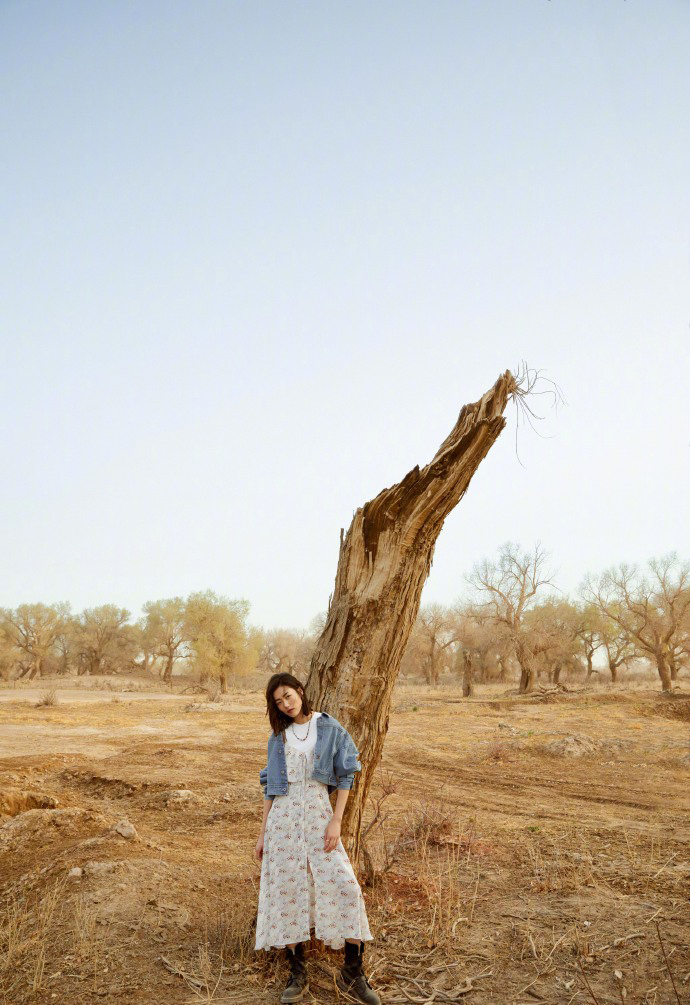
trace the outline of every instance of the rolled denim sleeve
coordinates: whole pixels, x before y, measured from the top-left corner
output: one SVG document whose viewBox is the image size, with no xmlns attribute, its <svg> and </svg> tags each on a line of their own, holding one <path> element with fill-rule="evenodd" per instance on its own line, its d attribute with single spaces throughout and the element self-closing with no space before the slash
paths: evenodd
<svg viewBox="0 0 690 1005">
<path fill-rule="evenodd" d="M 352 789 L 355 773 L 361 770 L 361 764 L 358 758 L 359 753 L 349 733 L 345 730 L 334 753 L 334 770 L 337 780 L 337 789 Z"/>
<path fill-rule="evenodd" d="M 259 774 L 260 786 L 262 787 L 264 798 L 273 798 L 266 796 L 267 784 L 267 766 L 260 770 Z"/>
</svg>

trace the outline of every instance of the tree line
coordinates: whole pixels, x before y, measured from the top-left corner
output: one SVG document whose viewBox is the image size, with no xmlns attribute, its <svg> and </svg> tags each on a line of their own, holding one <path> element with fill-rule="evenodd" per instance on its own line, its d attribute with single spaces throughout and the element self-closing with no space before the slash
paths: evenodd
<svg viewBox="0 0 690 1005">
<path fill-rule="evenodd" d="M 170 685 L 175 673 L 196 676 L 201 682 L 217 680 L 221 693 L 227 693 L 228 685 L 256 670 L 271 673 L 283 669 L 304 672 L 308 667 L 318 636 L 323 627 L 323 615 L 316 617 L 308 631 L 267 630 L 248 624 L 250 605 L 246 599 L 230 599 L 209 591 L 144 603 L 142 617 L 133 622 L 129 610 L 108 603 L 73 614 L 68 603 L 51 604 L 33 603 L 20 605 L 15 609 L 0 609 L 0 678 L 7 680 L 34 680 L 48 675 L 75 676 L 134 673 L 154 674 Z"/>
<path fill-rule="evenodd" d="M 421 673 L 430 685 L 438 684 L 443 674 L 457 675 L 467 697 L 478 682 L 518 680 L 519 692 L 530 692 L 542 679 L 556 685 L 572 674 L 596 675 L 595 653 L 614 683 L 628 665 L 643 658 L 657 669 L 663 691 L 670 691 L 681 670 L 690 666 L 690 563 L 679 561 L 675 553 L 649 561 L 645 567 L 623 564 L 586 578 L 573 599 L 555 588 L 544 548 L 539 543 L 529 552 L 508 541 L 493 559 L 482 560 L 465 578 L 466 595 L 452 606 L 430 603 L 420 608 L 401 664 L 402 677 Z M 136 622 L 127 610 L 108 603 L 73 614 L 69 604 L 23 604 L 12 610 L 0 608 L 0 676 L 6 680 L 35 679 L 50 674 L 74 676 L 134 672 L 156 674 L 168 685 L 179 672 L 217 681 L 222 694 L 230 684 L 255 671 L 270 674 L 284 669 L 305 678 L 326 617 L 318 614 L 307 630 L 263 629 L 249 624 L 250 605 L 245 599 L 230 599 L 209 591 L 145 603 Z"/>
<path fill-rule="evenodd" d="M 420 609 L 400 670 L 405 674 L 420 666 L 429 684 L 438 683 L 441 673 L 455 673 L 462 679 L 464 694 L 470 695 L 475 682 L 519 680 L 520 693 L 532 691 L 541 678 L 558 685 L 567 674 L 581 674 L 589 678 L 600 670 L 594 665 L 596 652 L 614 684 L 624 668 L 641 659 L 656 667 L 663 691 L 670 691 L 681 670 L 690 666 L 690 563 L 680 561 L 675 553 L 650 560 L 644 567 L 623 563 L 596 575 L 587 575 L 573 599 L 555 588 L 552 574 L 547 567 L 547 554 L 539 543 L 530 552 L 509 541 L 500 548 L 497 558 L 478 563 L 466 577 L 469 596 L 450 607 L 432 603 Z"/>
</svg>

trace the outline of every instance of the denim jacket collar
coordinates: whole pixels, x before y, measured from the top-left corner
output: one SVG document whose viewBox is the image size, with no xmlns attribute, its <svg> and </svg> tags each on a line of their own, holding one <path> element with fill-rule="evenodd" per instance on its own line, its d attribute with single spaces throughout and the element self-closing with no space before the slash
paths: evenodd
<svg viewBox="0 0 690 1005">
<path fill-rule="evenodd" d="M 314 764 L 311 778 L 327 784 L 329 793 L 337 789 L 351 789 L 354 781 L 355 772 L 361 770 L 357 749 L 349 733 L 335 717 L 323 711 L 316 719 L 317 738 L 314 750 Z M 288 789 L 284 734 L 271 732 L 268 739 L 266 767 L 260 771 L 260 782 L 266 799 L 287 794 Z"/>
</svg>

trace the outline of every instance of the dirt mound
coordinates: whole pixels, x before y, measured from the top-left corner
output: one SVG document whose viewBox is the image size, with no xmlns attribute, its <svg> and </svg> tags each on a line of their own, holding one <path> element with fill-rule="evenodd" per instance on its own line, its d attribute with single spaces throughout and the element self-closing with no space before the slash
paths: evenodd
<svg viewBox="0 0 690 1005">
<path fill-rule="evenodd" d="M 644 700 L 637 698 L 634 702 L 633 710 L 635 715 L 646 717 L 653 717 L 658 716 L 664 718 L 690 722 L 690 695 L 671 692 L 667 694 L 656 694 Z"/>
<path fill-rule="evenodd" d="M 134 794 L 139 789 L 138 785 L 117 777 L 102 775 L 78 768 L 69 768 L 62 772 L 61 781 L 96 795 L 107 795 L 113 798 L 120 798 Z"/>
<path fill-rule="evenodd" d="M 0 827 L 0 845 L 16 845 L 50 830 L 68 832 L 78 831 L 86 823 L 105 827 L 109 822 L 100 814 L 79 808 L 68 808 L 66 809 L 32 809 L 11 818 Z"/>
<path fill-rule="evenodd" d="M 6 789 L 0 791 L 0 816 L 14 817 L 31 809 L 55 809 L 59 805 L 57 798 L 41 793 L 35 793 L 22 790 Z"/>
<path fill-rule="evenodd" d="M 619 751 L 627 745 L 626 741 L 615 738 L 598 739 L 584 734 L 571 734 L 549 742 L 543 746 L 542 751 L 549 756 L 578 758 L 604 752 L 608 753 Z"/>
<path fill-rule="evenodd" d="M 193 791 L 186 789 L 179 789 L 161 792 L 158 799 L 165 807 L 175 809 L 183 809 L 201 804 L 203 801 L 201 797 Z"/>
<path fill-rule="evenodd" d="M 686 722 L 690 722 L 690 695 L 676 695 L 672 694 L 667 697 L 663 697 L 655 703 L 659 710 L 658 714 L 662 714 L 670 718 L 679 719 Z"/>
</svg>

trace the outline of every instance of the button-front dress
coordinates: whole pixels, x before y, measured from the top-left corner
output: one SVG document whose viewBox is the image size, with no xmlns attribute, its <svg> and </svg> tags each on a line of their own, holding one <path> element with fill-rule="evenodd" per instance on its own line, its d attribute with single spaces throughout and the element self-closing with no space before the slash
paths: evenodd
<svg viewBox="0 0 690 1005">
<path fill-rule="evenodd" d="M 341 839 L 331 852 L 324 851 L 325 830 L 332 814 L 327 785 L 312 778 L 314 749 L 300 750 L 285 743 L 288 794 L 274 797 L 265 828 L 256 929 L 255 949 L 284 948 L 287 944 L 308 941 L 313 929 L 317 938 L 334 949 L 342 949 L 347 938 L 369 941 L 373 939 L 369 926 L 362 892 Z"/>
</svg>

